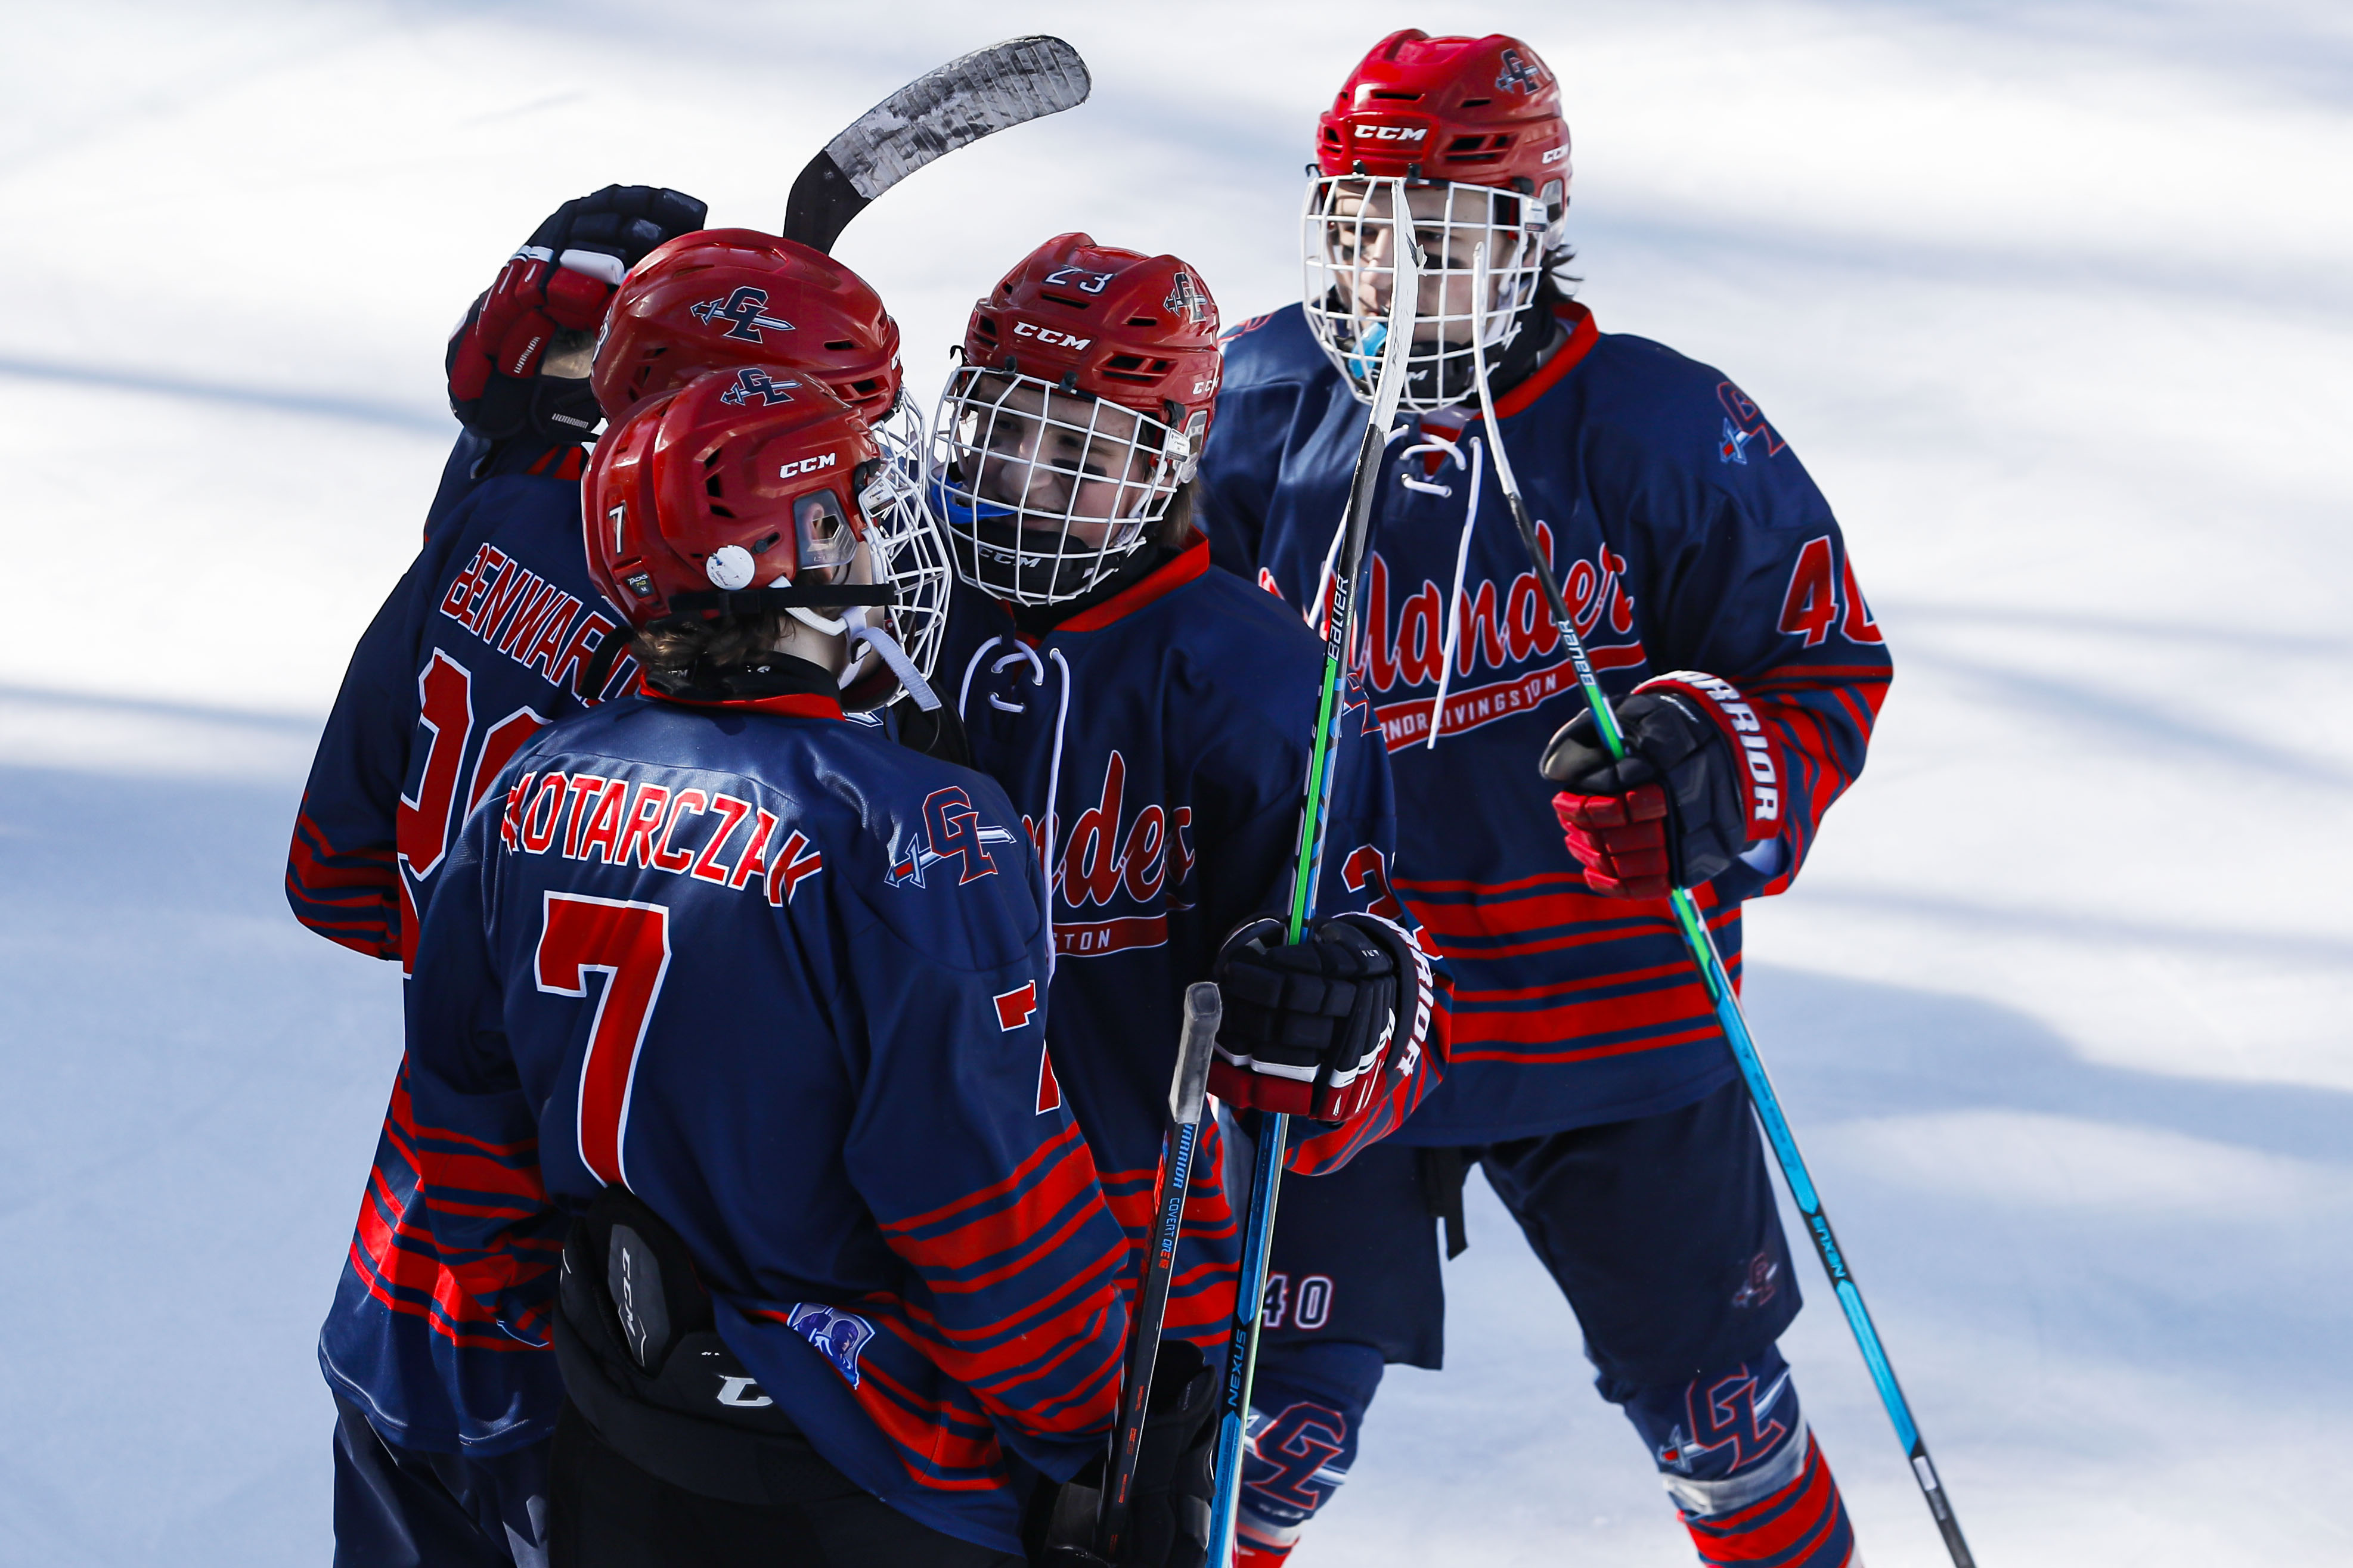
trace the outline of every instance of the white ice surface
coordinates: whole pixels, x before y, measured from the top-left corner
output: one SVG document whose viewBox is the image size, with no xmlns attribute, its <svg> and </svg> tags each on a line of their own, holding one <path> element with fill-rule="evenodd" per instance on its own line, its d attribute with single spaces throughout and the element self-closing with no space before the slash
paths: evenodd
<svg viewBox="0 0 2353 1568">
<path fill-rule="evenodd" d="M 179 4 L 81 3 L 11 11 L 0 66 L 0 527 L 10 588 L 0 688 L 0 1563 L 271 1566 L 326 1561 L 329 1405 L 311 1358 L 397 1050 L 396 976 L 294 926 L 278 885 L 305 760 L 353 640 L 405 562 L 448 436 L 438 363 L 448 320 L 554 202 L 613 179 L 668 182 L 710 199 L 715 221 L 772 226 L 793 173 L 841 123 L 923 68 L 1017 31 L 1061 32 L 1095 68 L 1093 103 L 954 155 L 882 199 L 841 243 L 905 324 L 912 382 L 929 396 L 973 296 L 1057 228 L 1190 258 L 1234 321 L 1294 295 L 1293 216 L 1312 117 L 1358 52 L 1390 26 L 1521 32 L 1563 73 L 1577 137 L 1575 231 L 1599 318 L 1721 364 L 1757 398 L 1837 504 L 1900 670 L 1865 779 L 1832 816 L 1800 889 L 1753 912 L 1754 1023 L 1982 1563 L 2319 1564 L 2353 1560 L 2337 1476 L 2353 1401 L 2353 1031 L 2348 551 L 2353 342 L 2353 26 L 2341 4 L 2193 3 L 1111 6 Z M 1689 1556 L 1638 1444 L 1591 1392 L 1572 1321 L 1478 1183 L 1470 1253 L 1451 1268 L 1450 1371 L 1392 1375 L 1356 1474 L 1295 1560 L 1320 1564 L 1677 1563 Z M 1841 1324 L 1819 1290 L 1787 1347 L 1875 1568 L 1944 1560 Z"/>
</svg>

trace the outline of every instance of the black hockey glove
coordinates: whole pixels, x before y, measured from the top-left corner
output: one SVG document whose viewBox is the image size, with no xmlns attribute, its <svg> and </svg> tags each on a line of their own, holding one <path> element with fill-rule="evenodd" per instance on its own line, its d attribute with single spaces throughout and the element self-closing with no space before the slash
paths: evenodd
<svg viewBox="0 0 2353 1568">
<path fill-rule="evenodd" d="M 557 441 L 586 441 L 602 417 L 589 387 L 585 353 L 561 356 L 579 363 L 545 363 L 550 349 L 565 333 L 585 352 L 626 271 L 661 242 L 704 226 L 705 205 L 677 191 L 656 187 L 612 185 L 558 207 L 504 265 L 491 288 L 474 303 L 450 341 L 445 362 L 452 410 L 469 430 L 495 441 L 531 432 Z"/>
<path fill-rule="evenodd" d="M 1409 932 L 1377 915 L 1350 913 L 1315 920 L 1299 944 L 1283 944 L 1284 922 L 1267 917 L 1247 922 L 1227 939 L 1211 971 L 1225 1003 L 1208 1086 L 1229 1106 L 1303 1116 L 1326 1123 L 1342 1124 L 1363 1111 L 1383 1089 L 1388 1070 L 1411 1072 L 1427 1033 L 1432 1005 L 1432 979 L 1427 960 Z"/>
<path fill-rule="evenodd" d="M 1208 1551 L 1218 1379 L 1198 1346 L 1181 1340 L 1164 1342 L 1156 1361 L 1137 1458 L 1127 1532 L 1114 1568 L 1204 1568 Z M 1045 1568 L 1104 1568 L 1106 1561 L 1092 1550 L 1092 1531 L 1104 1468 L 1096 1463 L 1055 1494 L 1051 1528 L 1035 1559 Z"/>
<path fill-rule="evenodd" d="M 1664 899 L 1672 888 L 1697 887 L 1725 870 L 1746 845 L 1778 834 L 1782 820 L 1782 778 L 1778 752 L 1756 711 L 1730 684 L 1715 676 L 1679 670 L 1645 682 L 1615 708 L 1628 754 L 1613 763 L 1603 746 L 1589 708 L 1552 736 L 1539 765 L 1544 778 L 1567 786 L 1552 803 L 1571 852 L 1583 865 L 1588 887 L 1609 897 Z"/>
</svg>

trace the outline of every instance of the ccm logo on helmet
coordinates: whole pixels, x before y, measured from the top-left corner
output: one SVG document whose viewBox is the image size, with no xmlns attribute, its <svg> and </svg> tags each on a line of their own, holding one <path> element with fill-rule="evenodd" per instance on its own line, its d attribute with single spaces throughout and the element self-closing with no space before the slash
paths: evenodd
<svg viewBox="0 0 2353 1568">
<path fill-rule="evenodd" d="M 1016 336 L 1032 338 L 1043 345 L 1067 347 L 1075 351 L 1083 351 L 1091 344 L 1091 338 L 1079 337 L 1031 322 L 1016 321 L 1013 330 Z"/>
<path fill-rule="evenodd" d="M 1428 128 L 1386 125 L 1358 125 L 1355 131 L 1358 139 L 1371 139 L 1383 141 L 1417 142 L 1426 138 Z"/>
<path fill-rule="evenodd" d="M 1567 155 L 1568 150 L 1566 145 L 1550 150 L 1544 153 L 1541 162 L 1545 164 L 1549 164 L 1561 160 Z"/>
<path fill-rule="evenodd" d="M 829 452 L 819 456 L 797 460 L 781 465 L 778 477 L 787 479 L 836 466 L 837 454 Z"/>
</svg>

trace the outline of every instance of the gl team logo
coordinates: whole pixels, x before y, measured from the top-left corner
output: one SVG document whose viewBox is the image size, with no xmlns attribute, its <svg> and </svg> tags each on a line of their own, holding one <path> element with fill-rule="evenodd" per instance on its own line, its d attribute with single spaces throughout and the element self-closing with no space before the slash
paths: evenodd
<svg viewBox="0 0 2353 1568">
<path fill-rule="evenodd" d="M 804 1337 L 835 1366 L 853 1389 L 860 1383 L 859 1360 L 864 1347 L 874 1338 L 876 1331 L 870 1321 L 856 1314 L 819 1303 L 798 1303 L 792 1308 L 787 1318 L 788 1326 Z"/>
<path fill-rule="evenodd" d="M 1719 448 L 1720 463 L 1746 465 L 1748 442 L 1762 437 L 1767 457 L 1777 455 L 1787 445 L 1767 422 L 1757 405 L 1735 384 L 1727 381 L 1717 384 L 1718 400 L 1725 414 Z"/>
<path fill-rule="evenodd" d="M 1175 314 L 1181 314 L 1187 321 L 1198 323 L 1207 318 L 1208 307 L 1206 296 L 1189 271 L 1179 268 L 1174 273 L 1169 291 L 1164 300 L 1164 309 Z"/>
<path fill-rule="evenodd" d="M 1695 1383 L 1685 1392 L 1689 1430 L 1681 1422 L 1671 1426 L 1668 1441 L 1655 1451 L 1659 1466 L 1689 1476 L 1704 1469 L 1712 1479 L 1725 1476 L 1767 1455 L 1792 1429 L 1791 1426 L 1768 1415 L 1789 1387 L 1789 1373 L 1786 1367 L 1768 1387 L 1760 1390 L 1754 1375 L 1745 1367 L 1704 1389 Z"/>
<path fill-rule="evenodd" d="M 922 889 L 932 868 L 951 860 L 958 861 L 958 886 L 996 873 L 997 868 L 985 846 L 1015 841 L 1009 829 L 983 826 L 964 788 L 952 786 L 931 793 L 923 805 L 924 836 L 912 839 L 902 854 L 894 845 L 892 864 L 886 876 L 886 885 L 894 888 L 911 884 Z"/>
<path fill-rule="evenodd" d="M 714 299 L 696 303 L 689 309 L 697 321 L 708 325 L 725 323 L 723 336 L 756 343 L 763 342 L 762 329 L 790 332 L 795 330 L 791 322 L 767 314 L 768 291 L 754 286 L 737 287 L 724 300 Z"/>
<path fill-rule="evenodd" d="M 1501 69 L 1494 85 L 1498 90 L 1514 91 L 1532 96 L 1542 87 L 1545 79 L 1541 71 L 1524 58 L 1516 49 L 1506 47 L 1500 56 Z"/>
<path fill-rule="evenodd" d="M 720 402 L 727 405 L 768 407 L 794 401 L 786 389 L 802 385 L 798 380 L 774 381 L 766 371 L 753 366 L 737 370 L 735 384 L 721 395 Z"/>
</svg>

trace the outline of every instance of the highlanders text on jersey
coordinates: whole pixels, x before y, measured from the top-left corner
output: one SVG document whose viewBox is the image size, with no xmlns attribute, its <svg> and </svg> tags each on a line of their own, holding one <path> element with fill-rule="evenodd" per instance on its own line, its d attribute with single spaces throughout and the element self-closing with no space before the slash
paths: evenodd
<svg viewBox="0 0 2353 1568">
<path fill-rule="evenodd" d="M 960 704 L 976 765 L 1001 782 L 1022 814 L 1026 849 L 1047 866 L 1057 953 L 1049 1026 L 1056 1080 L 1040 1084 L 1041 1100 L 1067 1096 L 1095 1152 L 1106 1193 L 1141 1260 L 1150 1235 L 1154 1191 L 1187 984 L 1205 977 L 1224 938 L 1245 919 L 1280 910 L 1289 891 L 1322 664 L 1318 641 L 1262 593 L 1210 564 L 1208 543 L 1198 541 L 1123 592 L 1030 639 L 995 600 L 959 584 L 936 683 Z M 1387 887 L 1394 823 L 1387 764 L 1358 692 L 1344 715 L 1318 912 L 1367 910 L 1404 920 Z M 1205 1131 L 1166 1319 L 1168 1334 L 1216 1347 L 1229 1324 L 1240 1239 L 1214 1124 Z M 1288 1168 L 1310 1173 L 1338 1168 L 1360 1146 L 1396 1130 L 1442 1071 L 1442 1020 L 1436 1037 L 1367 1114 L 1336 1131 L 1299 1128 Z"/>
<path fill-rule="evenodd" d="M 1455 986 L 1448 1079 L 1399 1136 L 1417 1144 L 1472 1144 L 1636 1117 L 1693 1102 L 1735 1071 L 1666 905 L 1592 895 L 1563 845 L 1536 763 L 1546 738 L 1582 708 L 1577 684 L 1493 475 L 1484 426 L 1431 418 L 1392 440 L 1379 480 L 1363 605 L 1360 666 L 1395 773 L 1399 828 L 1393 885 L 1448 960 Z M 1599 334 L 1583 306 L 1560 309 L 1568 341 L 1535 376 L 1496 401 L 1516 477 L 1604 687 L 1615 697 L 1665 670 L 1702 670 L 1733 682 L 1771 729 L 1788 769 L 1782 833 L 1697 893 L 1736 976 L 1740 898 L 1783 889 L 1803 861 L 1823 812 L 1857 774 L 1892 668 L 1827 502 L 1758 407 L 1718 372 L 1638 337 Z M 1299 607 L 1321 595 L 1366 413 L 1313 340 L 1296 305 L 1244 325 L 1229 340 L 1219 412 L 1204 463 L 1204 517 L 1219 562 Z"/>
</svg>

